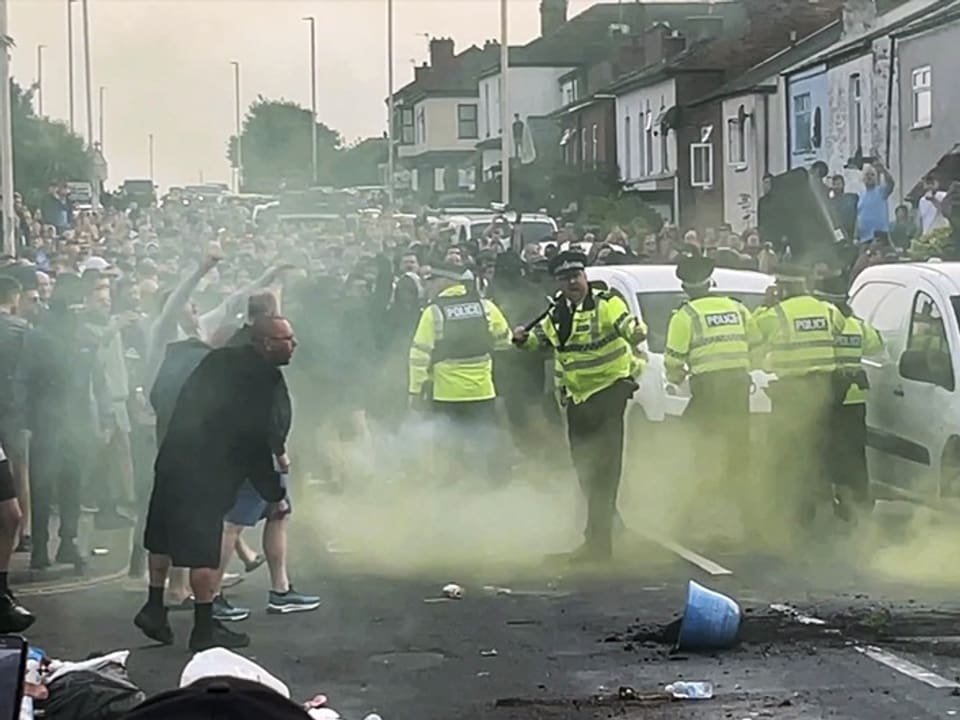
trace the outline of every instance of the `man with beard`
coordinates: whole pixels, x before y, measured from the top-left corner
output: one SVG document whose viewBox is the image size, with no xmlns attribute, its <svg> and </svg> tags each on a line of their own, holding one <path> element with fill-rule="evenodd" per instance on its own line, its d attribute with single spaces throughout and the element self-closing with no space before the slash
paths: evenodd
<svg viewBox="0 0 960 720">
<path fill-rule="evenodd" d="M 276 512 L 285 495 L 279 474 L 275 469 L 272 445 L 272 413 L 277 385 L 283 380 L 279 368 L 289 363 L 297 344 L 290 323 L 282 317 L 263 317 L 254 324 L 250 345 L 215 349 L 204 358 L 182 388 L 157 456 L 154 487 L 148 512 L 144 543 L 149 553 L 149 599 L 133 621 L 147 637 L 168 645 L 174 641 L 164 605 L 164 585 L 171 565 L 190 568 L 190 581 L 195 598 L 194 626 L 189 643 L 190 650 L 198 651 L 217 646 L 235 648 L 248 646 L 250 637 L 230 631 L 213 618 L 213 600 L 218 588 L 223 519 L 236 500 L 238 489 L 246 478 Z"/>
</svg>

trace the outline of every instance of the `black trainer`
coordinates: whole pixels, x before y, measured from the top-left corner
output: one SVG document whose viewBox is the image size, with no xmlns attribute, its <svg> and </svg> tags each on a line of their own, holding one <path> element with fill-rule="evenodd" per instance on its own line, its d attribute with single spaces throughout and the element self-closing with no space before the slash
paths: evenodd
<svg viewBox="0 0 960 720">
<path fill-rule="evenodd" d="M 172 645 L 174 640 L 174 635 L 168 620 L 166 608 L 157 610 L 146 605 L 137 613 L 134 619 L 134 624 L 148 638 L 164 645 Z"/>
<path fill-rule="evenodd" d="M 197 631 L 196 625 L 191 633 L 188 646 L 190 650 L 196 652 L 218 647 L 233 649 L 246 648 L 250 643 L 249 635 L 230 630 L 217 620 L 212 620 L 212 631 L 208 634 L 201 635 Z"/>
<path fill-rule="evenodd" d="M 20 633 L 32 626 L 36 619 L 32 613 L 20 604 L 9 591 L 0 595 L 0 633 Z"/>
</svg>

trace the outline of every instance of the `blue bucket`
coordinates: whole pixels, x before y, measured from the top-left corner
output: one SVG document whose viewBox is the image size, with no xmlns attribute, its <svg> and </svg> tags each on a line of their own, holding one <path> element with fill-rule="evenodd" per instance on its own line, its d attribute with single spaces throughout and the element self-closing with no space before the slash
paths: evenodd
<svg viewBox="0 0 960 720">
<path fill-rule="evenodd" d="M 691 580 L 688 586 L 688 593 L 676 647 L 681 650 L 712 650 L 728 648 L 736 644 L 742 617 L 742 610 L 736 601 L 725 595 L 707 588 Z"/>
</svg>

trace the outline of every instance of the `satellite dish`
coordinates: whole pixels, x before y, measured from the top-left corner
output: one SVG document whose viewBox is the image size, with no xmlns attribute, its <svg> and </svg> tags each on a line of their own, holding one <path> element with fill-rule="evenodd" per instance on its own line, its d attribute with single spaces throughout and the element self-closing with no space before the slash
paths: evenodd
<svg viewBox="0 0 960 720">
<path fill-rule="evenodd" d="M 738 123 L 742 126 L 744 126 L 748 118 L 752 118 L 752 114 L 748 113 L 745 108 L 745 107 L 742 103 L 738 109 L 738 115 L 737 113 Z"/>
</svg>

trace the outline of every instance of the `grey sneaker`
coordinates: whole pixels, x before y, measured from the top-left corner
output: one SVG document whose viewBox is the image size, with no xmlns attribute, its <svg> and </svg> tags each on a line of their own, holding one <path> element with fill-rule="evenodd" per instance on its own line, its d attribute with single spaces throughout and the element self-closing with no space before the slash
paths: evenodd
<svg viewBox="0 0 960 720">
<path fill-rule="evenodd" d="M 235 607 L 230 604 L 222 594 L 215 597 L 213 603 L 213 619 L 223 622 L 237 622 L 242 621 L 248 618 L 250 614 L 250 610 L 246 608 Z"/>
<path fill-rule="evenodd" d="M 267 612 L 271 614 L 286 614 L 290 613 L 312 611 L 317 609 L 320 605 L 320 598 L 317 596 L 306 595 L 298 592 L 291 586 L 285 594 L 270 590 L 268 603 Z"/>
</svg>

